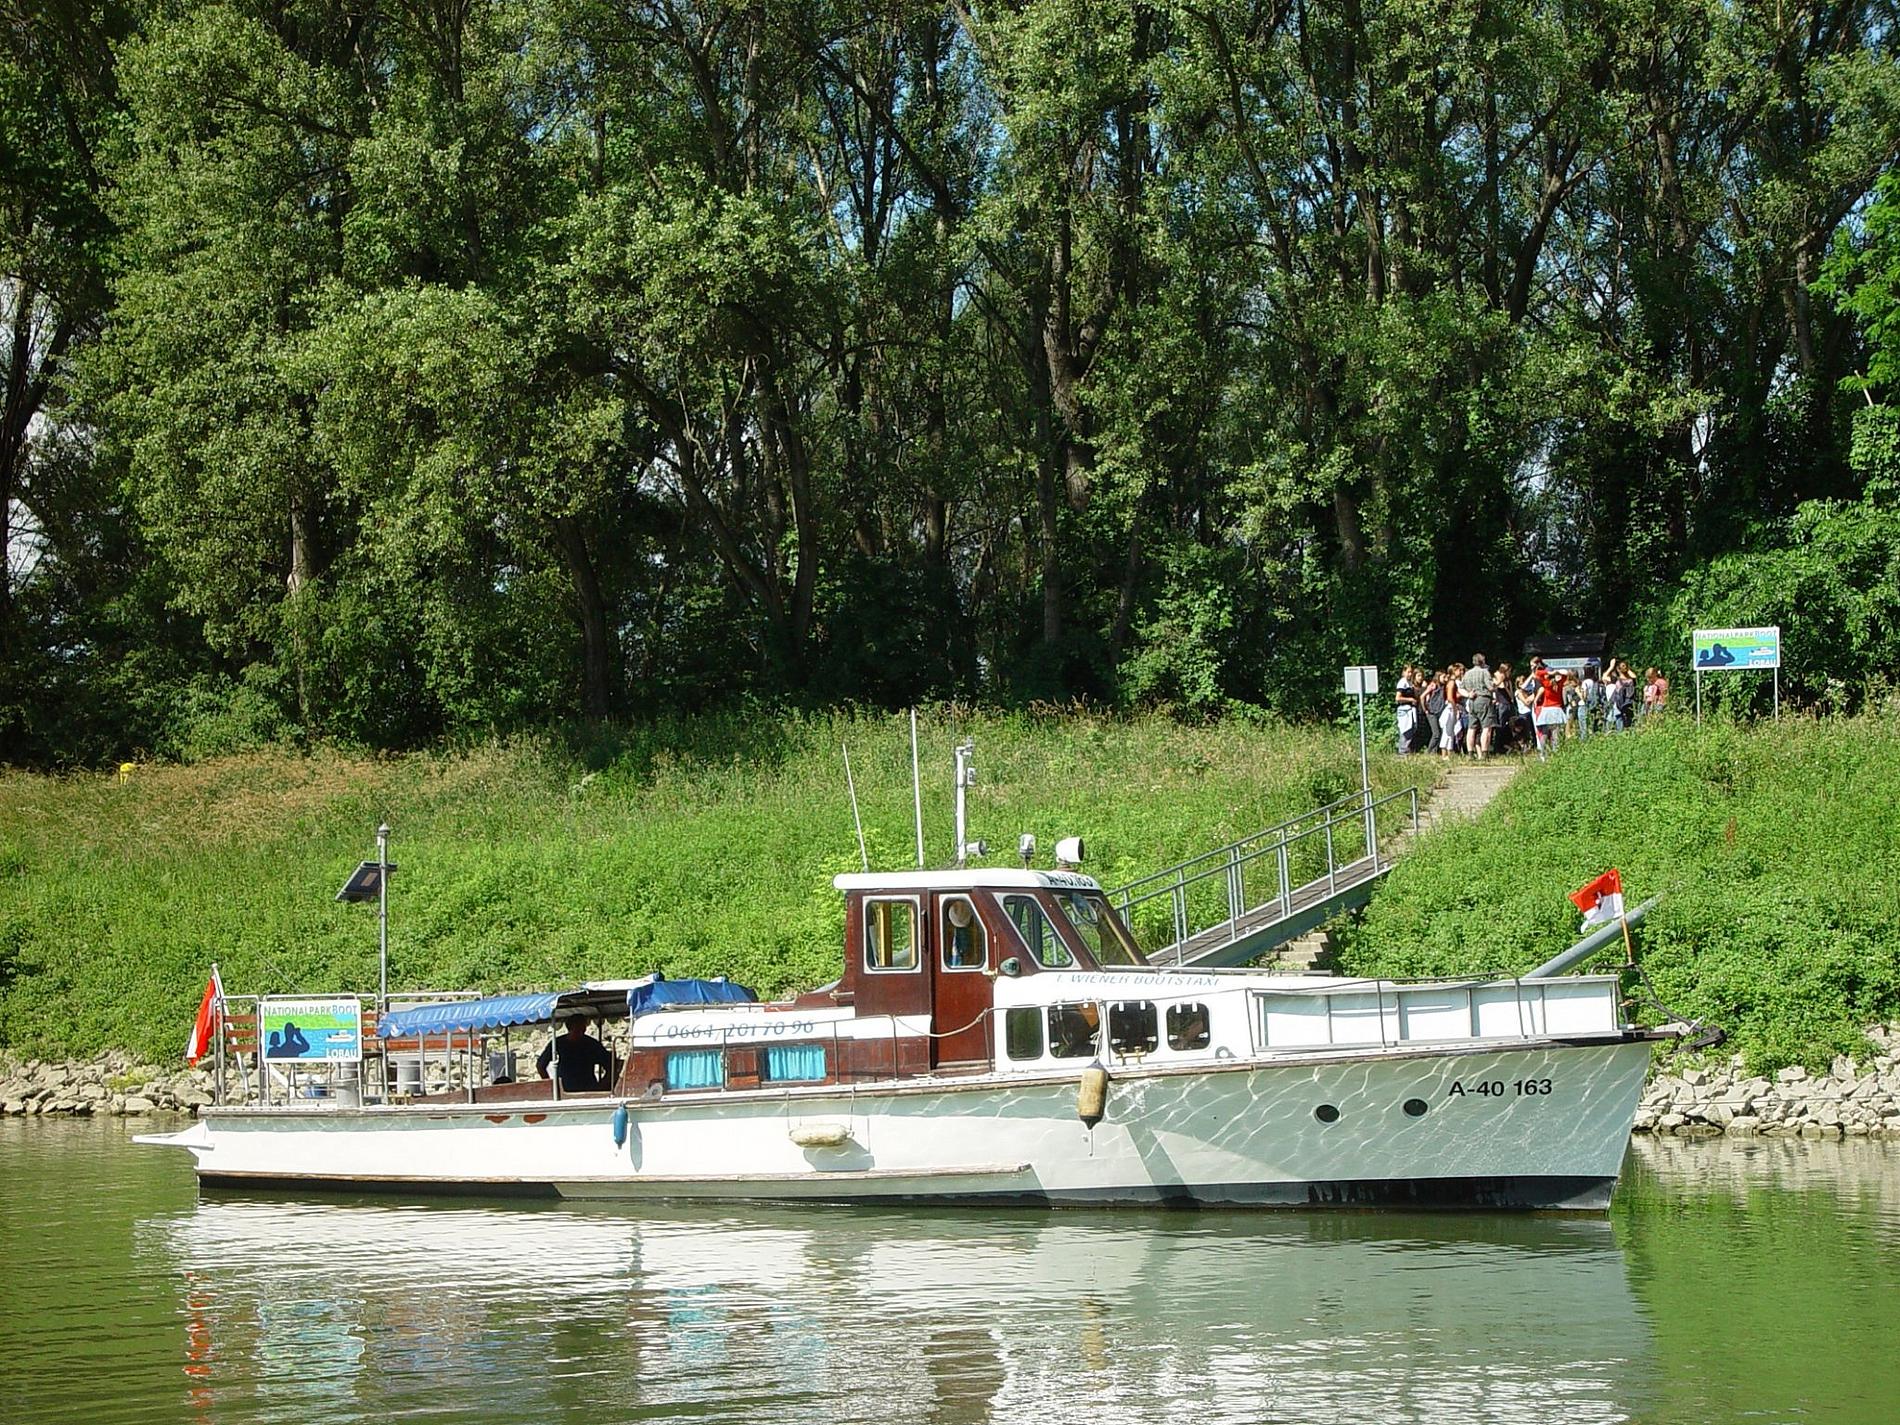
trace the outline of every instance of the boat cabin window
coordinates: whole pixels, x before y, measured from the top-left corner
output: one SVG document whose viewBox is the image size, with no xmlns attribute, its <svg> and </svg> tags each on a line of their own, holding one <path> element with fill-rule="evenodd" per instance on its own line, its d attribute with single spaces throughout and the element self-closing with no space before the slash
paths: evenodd
<svg viewBox="0 0 1900 1425">
<path fill-rule="evenodd" d="M 1117 917 L 1111 912 L 1104 897 L 1098 893 L 1072 892 L 1055 892 L 1055 898 L 1066 913 L 1082 941 L 1099 966 L 1138 965 L 1142 960 Z"/>
<path fill-rule="evenodd" d="M 725 1079 L 724 1053 L 717 1049 L 676 1051 L 668 1054 L 666 1062 L 666 1087 L 671 1090 L 724 1087 Z"/>
<path fill-rule="evenodd" d="M 1119 1002 L 1111 1005 L 1109 1011 L 1109 1047 L 1116 1055 L 1144 1055 L 1155 1050 L 1159 1041 L 1157 1007 L 1151 1002 Z"/>
<path fill-rule="evenodd" d="M 1018 1061 L 1040 1059 L 1043 1053 L 1042 1020 L 1041 1010 L 1033 1006 L 1009 1008 L 1005 1014 L 1005 1047 L 1008 1058 Z"/>
<path fill-rule="evenodd" d="M 1096 1042 L 1101 1013 L 1096 1003 L 1085 1003 L 1051 1005 L 1047 1012 L 1049 1032 L 1050 1052 L 1055 1058 L 1080 1058 L 1093 1056 L 1096 1051 Z"/>
<path fill-rule="evenodd" d="M 1063 942 L 1058 931 L 1036 898 L 1024 895 L 1003 896 L 1004 909 L 1021 936 L 1025 945 L 1040 965 L 1046 968 L 1068 968 L 1075 964 L 1074 958 Z"/>
<path fill-rule="evenodd" d="M 1172 1050 L 1185 1051 L 1205 1049 L 1210 1041 L 1208 1013 L 1206 1006 L 1198 1003 L 1169 1005 L 1166 1015 L 1168 1043 Z"/>
<path fill-rule="evenodd" d="M 984 929 L 971 901 L 964 897 L 946 898 L 942 907 L 943 923 L 941 929 L 941 963 L 944 970 L 981 970 L 987 966 L 987 943 Z"/>
<path fill-rule="evenodd" d="M 810 1044 L 806 1045 L 768 1045 L 764 1051 L 762 1080 L 768 1082 L 817 1082 L 827 1078 L 825 1049 L 823 1045 Z"/>
<path fill-rule="evenodd" d="M 865 968 L 871 971 L 908 971 L 918 967 L 916 924 L 917 914 L 915 902 L 908 899 L 877 899 L 865 903 L 864 940 Z"/>
</svg>

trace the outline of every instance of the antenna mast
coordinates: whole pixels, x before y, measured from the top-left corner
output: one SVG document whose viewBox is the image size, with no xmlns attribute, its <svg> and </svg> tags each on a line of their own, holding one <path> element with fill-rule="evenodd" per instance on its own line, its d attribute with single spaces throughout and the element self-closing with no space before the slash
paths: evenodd
<svg viewBox="0 0 1900 1425">
<path fill-rule="evenodd" d="M 966 741 L 956 745 L 954 750 L 955 762 L 955 807 L 954 830 L 957 867 L 963 867 L 971 847 L 967 840 L 966 790 L 975 780 L 971 759 L 973 754 L 973 742 Z"/>
<path fill-rule="evenodd" d="M 922 870 L 925 865 L 925 855 L 921 798 L 921 788 L 918 751 L 918 740 L 916 712 L 914 706 L 910 711 L 910 730 L 913 776 L 913 789 L 917 867 Z"/>
<path fill-rule="evenodd" d="M 841 746 L 855 828 L 861 856 L 862 870 L 869 872 L 868 853 L 863 832 L 858 801 L 855 790 L 855 784 L 849 759 L 848 744 L 841 742 Z"/>
</svg>

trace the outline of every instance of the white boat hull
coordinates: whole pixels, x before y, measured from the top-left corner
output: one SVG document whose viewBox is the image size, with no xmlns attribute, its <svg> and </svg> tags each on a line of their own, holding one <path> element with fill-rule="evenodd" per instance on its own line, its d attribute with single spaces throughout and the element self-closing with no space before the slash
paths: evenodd
<svg viewBox="0 0 1900 1425">
<path fill-rule="evenodd" d="M 1091 1129 L 1076 1118 L 1077 1075 L 921 1079 L 856 1087 L 675 1094 L 656 1100 L 333 1108 L 220 1109 L 167 1142 L 193 1151 L 202 1182 L 212 1185 L 672 1200 L 947 1201 L 1471 1206 L 1600 1210 L 1609 1204 L 1651 1054 L 1647 1038 L 1621 1036 L 1282 1057 L 1191 1068 L 1117 1069 L 1102 1122 Z M 615 1111 L 625 1105 L 624 1141 L 615 1143 Z"/>
</svg>

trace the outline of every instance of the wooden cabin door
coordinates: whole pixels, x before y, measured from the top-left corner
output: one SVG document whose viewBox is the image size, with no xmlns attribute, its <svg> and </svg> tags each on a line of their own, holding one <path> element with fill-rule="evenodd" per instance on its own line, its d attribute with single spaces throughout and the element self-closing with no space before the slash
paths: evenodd
<svg viewBox="0 0 1900 1425">
<path fill-rule="evenodd" d="M 939 893 L 932 899 L 931 972 L 933 979 L 932 1066 L 989 1064 L 992 1053 L 991 1014 L 992 995 L 990 939 L 977 908 L 966 894 Z"/>
</svg>

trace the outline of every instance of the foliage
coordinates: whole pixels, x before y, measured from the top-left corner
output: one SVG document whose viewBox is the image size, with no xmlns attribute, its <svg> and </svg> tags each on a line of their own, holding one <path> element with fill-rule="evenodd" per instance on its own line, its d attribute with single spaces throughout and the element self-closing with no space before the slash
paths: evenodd
<svg viewBox="0 0 1900 1425">
<path fill-rule="evenodd" d="M 62 5 L 10 6 L 0 92 L 0 761 L 61 765 L 185 743 L 209 688 L 249 690 L 295 735 L 389 749 L 759 699 L 794 705 L 968 697 L 1326 715 L 1341 662 L 1439 661 L 1559 626 L 1628 632 L 1724 557 L 1790 545 L 1802 506 L 1892 500 L 1891 433 L 1858 408 L 1891 386 L 1900 82 L 1889 6 L 1870 0 L 1399 4 L 886 4 L 487 0 L 440 9 L 373 0 Z"/>
<path fill-rule="evenodd" d="M 1612 865 L 1620 870 L 1629 905 L 1659 894 L 1664 900 L 1635 931 L 1639 957 L 1661 1005 L 1723 1027 L 1756 1072 L 1798 1062 L 1821 1070 L 1835 1053 L 1865 1054 L 1864 1028 L 1900 1014 L 1900 828 L 1890 810 L 1900 803 L 1900 739 L 1891 717 L 1801 719 L 1743 727 L 1713 719 L 1700 731 L 1677 711 L 1624 735 L 1595 738 L 1521 774 L 1481 819 L 1436 833 L 1401 861 L 1348 938 L 1341 967 L 1354 974 L 1427 975 L 1522 971 L 1576 939 L 1577 919 L 1565 895 Z M 1664 1013 L 1645 998 L 1644 1013 L 1654 1020 Z"/>
<path fill-rule="evenodd" d="M 729 974 L 769 995 L 819 985 L 838 974 L 843 908 L 829 878 L 859 864 L 838 748 L 849 745 L 873 865 L 905 867 L 913 856 L 907 721 L 877 714 L 791 717 L 741 713 L 576 728 L 574 739 L 529 738 L 395 760 L 264 750 L 194 764 L 141 766 L 125 784 L 106 776 L 0 775 L 0 938 L 19 977 L 0 997 L 0 1035 L 29 1053 L 83 1052 L 118 1044 L 166 1061 L 176 1054 L 212 961 L 234 993 L 364 990 L 376 981 L 374 916 L 331 899 L 385 818 L 392 827 L 391 967 L 395 986 L 517 988 L 660 969 L 672 974 Z M 934 865 L 949 845 L 951 744 L 973 735 L 981 777 L 971 793 L 971 827 L 1011 865 L 1017 832 L 1035 831 L 1046 851 L 1062 833 L 1087 836 L 1090 868 L 1112 885 L 1309 808 L 1316 794 L 1357 783 L 1356 747 L 1338 734 L 1265 723 L 1189 729 L 1163 718 L 1120 719 L 1052 712 L 975 716 L 954 708 L 922 718 L 926 836 Z M 1392 790 L 1421 769 L 1379 757 L 1374 780 Z"/>
<path fill-rule="evenodd" d="M 1900 506 L 1871 502 L 1854 504 L 1815 501 L 1802 506 L 1757 546 L 1720 555 L 1686 570 L 1655 604 L 1638 611 L 1632 622 L 1632 661 L 1678 666 L 1692 629 L 1779 624 L 1782 630 L 1781 696 L 1799 704 L 1852 712 L 1883 691 L 1900 668 Z M 1768 712 L 1774 689 L 1764 677 L 1740 675 L 1704 678 L 1704 705 Z M 1680 691 L 1688 691 L 1687 677 L 1677 680 Z"/>
</svg>

